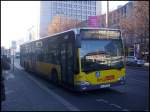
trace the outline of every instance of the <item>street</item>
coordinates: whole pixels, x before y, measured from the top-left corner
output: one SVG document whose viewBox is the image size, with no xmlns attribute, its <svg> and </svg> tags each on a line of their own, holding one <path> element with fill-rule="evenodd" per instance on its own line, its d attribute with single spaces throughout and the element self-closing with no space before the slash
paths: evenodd
<svg viewBox="0 0 150 112">
<path fill-rule="evenodd" d="M 94 111 L 98 110 L 99 111 L 149 111 L 149 70 L 148 68 L 140 67 L 127 67 L 126 76 L 127 82 L 125 86 L 121 86 L 103 89 L 85 92 L 81 93 L 73 92 L 64 88 L 57 86 L 54 85 L 50 83 L 46 80 L 39 77 L 32 73 L 29 73 L 19 66 L 19 59 L 15 60 L 15 66 L 14 73 L 12 70 L 4 72 L 5 79 L 6 97 L 6 101 L 2 102 L 2 110 L 5 111 L 11 111 L 18 110 L 16 111 L 25 110 L 32 110 L 37 111 L 42 110 L 44 111 L 48 110 L 52 111 L 57 110 L 65 111 L 70 110 L 75 110 L 79 111 L 88 110 Z"/>
</svg>

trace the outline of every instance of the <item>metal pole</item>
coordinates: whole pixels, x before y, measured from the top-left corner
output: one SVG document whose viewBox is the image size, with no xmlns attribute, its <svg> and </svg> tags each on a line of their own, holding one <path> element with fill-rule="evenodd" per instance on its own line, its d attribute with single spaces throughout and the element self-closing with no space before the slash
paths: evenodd
<svg viewBox="0 0 150 112">
<path fill-rule="evenodd" d="M 109 16 L 108 18 L 109 14 L 109 1 L 107 1 L 107 5 L 106 18 L 106 28 L 110 27 L 109 26 L 109 22 L 108 24 L 109 21 L 108 20 Z"/>
<path fill-rule="evenodd" d="M 59 32 L 61 32 L 61 14 L 59 17 L 59 24 L 60 22 L 59 27 Z"/>
<path fill-rule="evenodd" d="M 13 50 L 13 72 L 14 70 L 14 48 Z"/>
<path fill-rule="evenodd" d="M 77 8 L 76 10 L 76 25 L 75 25 L 77 29 Z"/>
</svg>

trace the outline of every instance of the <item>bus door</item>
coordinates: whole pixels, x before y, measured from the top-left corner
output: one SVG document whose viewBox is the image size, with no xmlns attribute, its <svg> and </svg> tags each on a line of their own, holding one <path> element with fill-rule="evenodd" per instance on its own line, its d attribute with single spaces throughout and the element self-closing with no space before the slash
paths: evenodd
<svg viewBox="0 0 150 112">
<path fill-rule="evenodd" d="M 31 54 L 31 70 L 34 71 L 35 71 L 36 59 L 35 55 L 34 54 L 34 53 Z M 35 48 L 33 43 L 32 48 L 32 52 L 33 52 L 34 52 Z"/>
<path fill-rule="evenodd" d="M 36 63 L 36 59 L 35 55 L 32 55 L 31 63 L 32 69 L 32 71 L 36 71 L 35 70 L 36 66 L 35 68 Z"/>
<path fill-rule="evenodd" d="M 66 82 L 66 77 L 67 71 L 66 73 L 67 69 L 66 56 L 66 45 L 64 42 L 62 45 L 61 43 L 60 50 L 60 57 L 61 71 L 61 82 L 64 83 Z"/>
<path fill-rule="evenodd" d="M 73 85 L 74 80 L 73 79 L 73 51 L 72 47 L 73 48 L 71 43 L 67 41 L 65 42 L 63 42 L 60 46 L 60 57 L 61 71 L 61 79 L 62 83 L 66 84 L 70 86 Z"/>
<path fill-rule="evenodd" d="M 69 42 L 67 43 L 67 72 L 69 73 L 67 75 L 68 84 L 72 85 L 73 86 L 74 85 L 74 50 L 73 50 L 73 44 L 71 39 L 71 42 Z M 70 40 L 69 40 L 70 41 Z"/>
</svg>

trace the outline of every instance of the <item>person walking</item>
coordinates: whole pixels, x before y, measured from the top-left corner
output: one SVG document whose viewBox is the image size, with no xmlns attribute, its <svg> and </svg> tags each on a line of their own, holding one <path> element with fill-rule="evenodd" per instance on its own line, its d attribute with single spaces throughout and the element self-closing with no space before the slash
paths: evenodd
<svg viewBox="0 0 150 112">
<path fill-rule="evenodd" d="M 10 57 L 9 59 L 6 55 L 2 55 L 1 58 L 1 69 L 2 67 L 1 72 L 1 101 L 5 101 L 6 98 L 5 93 L 4 79 L 4 75 L 3 77 L 4 74 L 5 69 L 6 70 L 10 70 L 10 66 L 11 62 L 10 61 Z"/>
</svg>

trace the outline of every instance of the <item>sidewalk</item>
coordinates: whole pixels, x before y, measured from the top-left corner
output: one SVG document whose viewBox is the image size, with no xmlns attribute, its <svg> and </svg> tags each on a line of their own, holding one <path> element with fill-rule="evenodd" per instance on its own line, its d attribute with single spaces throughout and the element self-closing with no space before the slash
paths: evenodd
<svg viewBox="0 0 150 112">
<path fill-rule="evenodd" d="M 12 70 L 8 71 L 6 71 L 4 75 L 5 81 L 5 87 L 6 99 L 3 103 L 2 101 L 2 111 L 65 111 L 70 110 L 65 106 L 57 99 L 51 94 L 50 94 L 35 83 L 29 78 L 27 77 L 28 75 L 29 74 L 25 72 L 17 69 L 21 68 L 19 65 L 15 64 L 16 68 L 15 66 L 14 73 Z"/>
</svg>

